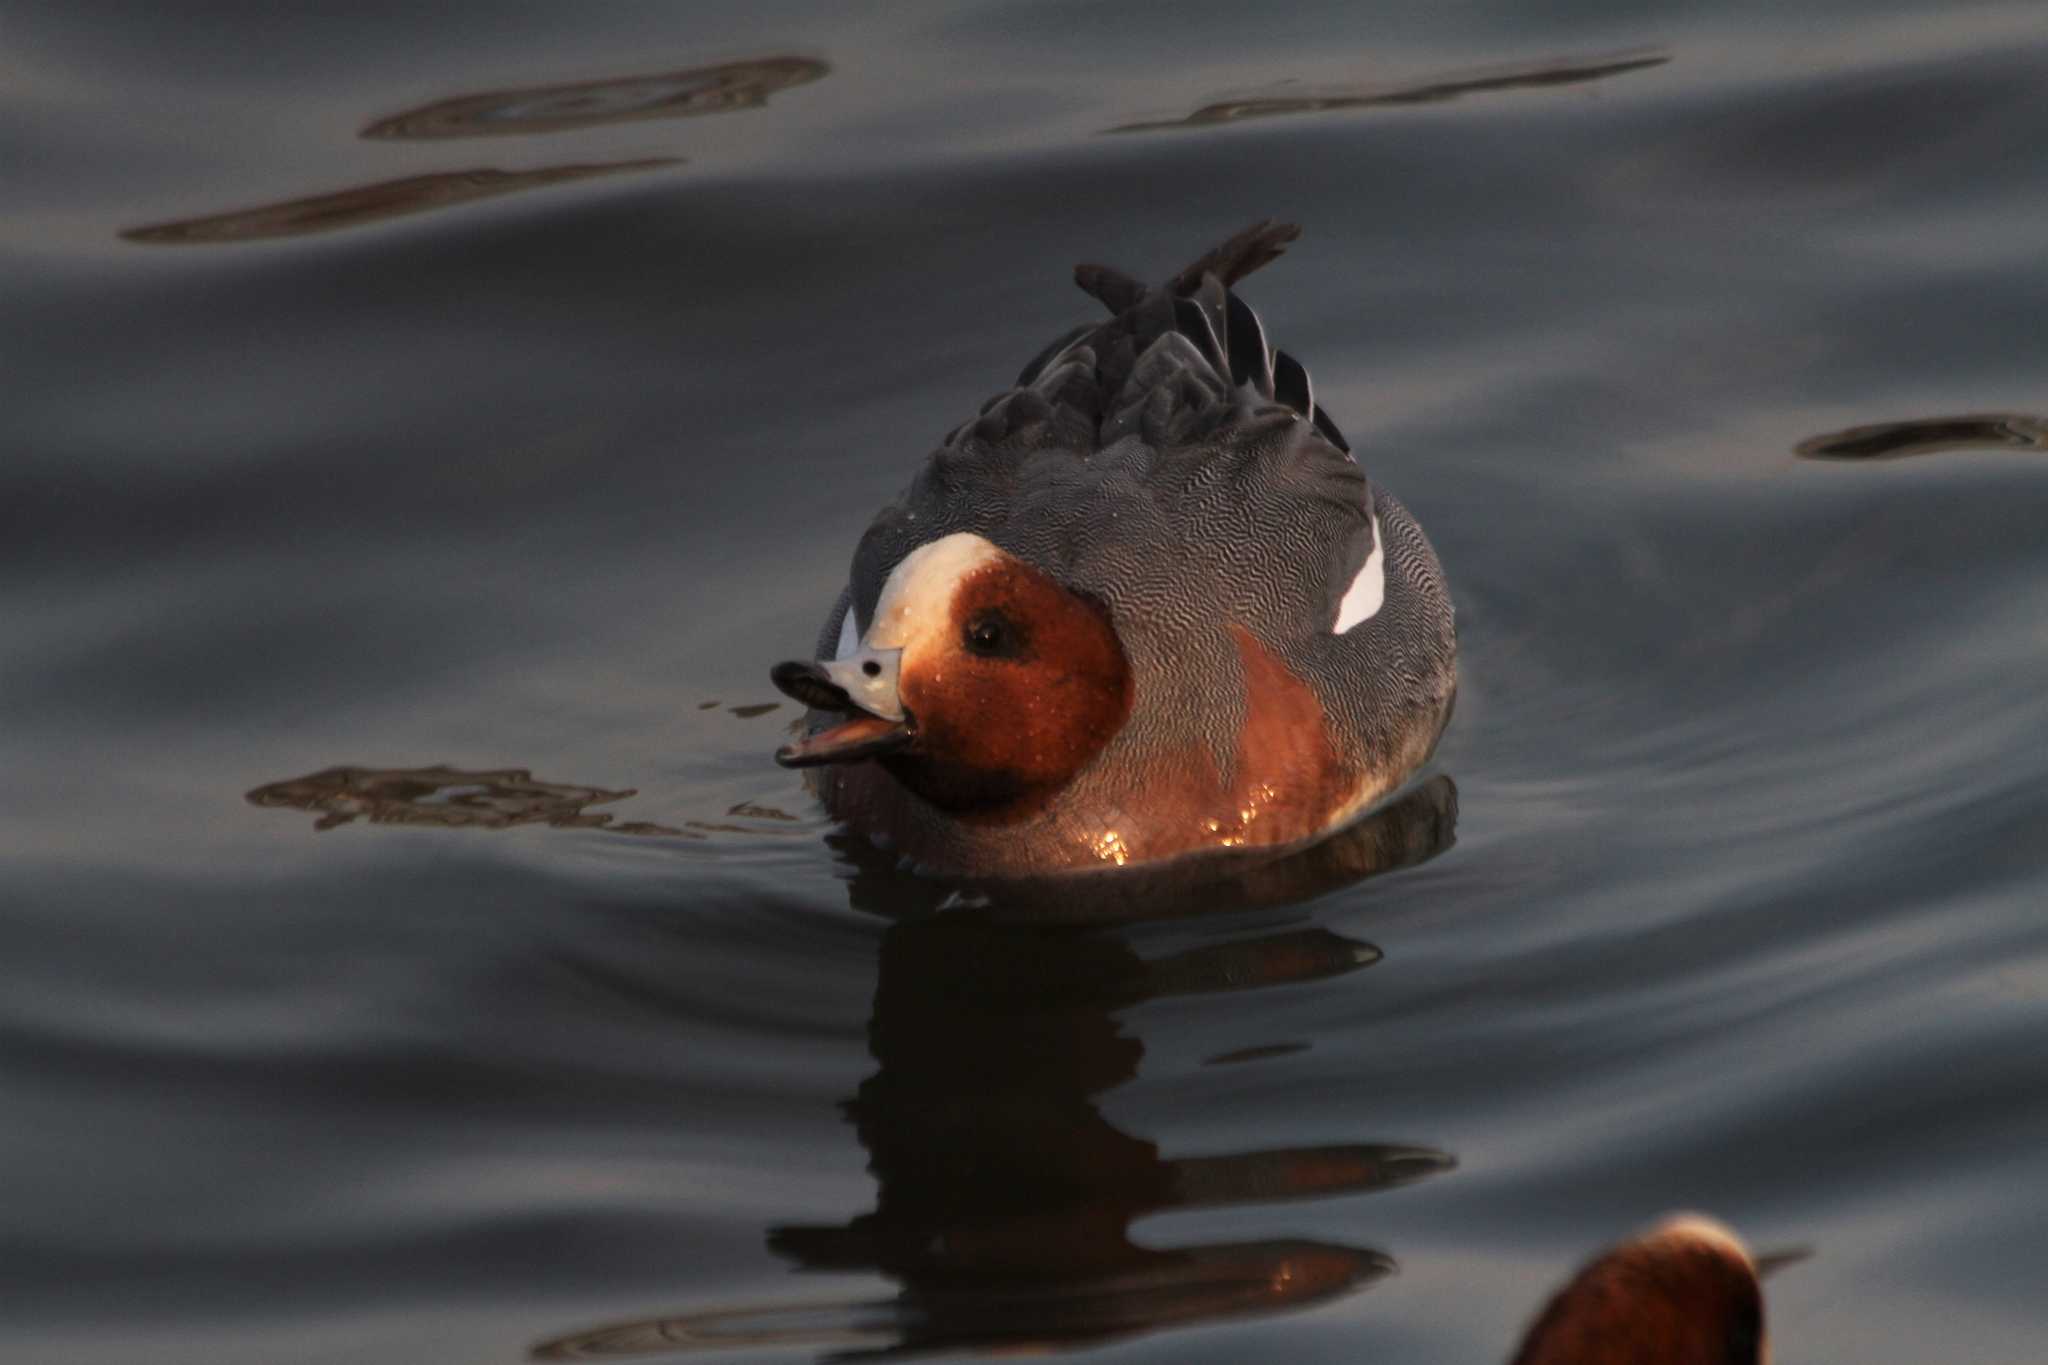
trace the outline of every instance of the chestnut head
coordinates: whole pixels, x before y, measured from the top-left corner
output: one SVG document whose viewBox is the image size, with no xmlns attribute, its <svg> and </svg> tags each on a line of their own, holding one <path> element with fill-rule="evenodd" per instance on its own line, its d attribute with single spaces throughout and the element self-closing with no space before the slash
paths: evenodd
<svg viewBox="0 0 2048 1365">
<path fill-rule="evenodd" d="M 776 761 L 792 767 L 876 759 L 905 787 L 943 810 L 997 812 L 1021 810 L 1067 785 L 1102 749 L 1129 715 L 1132 688 L 1130 668 L 1106 608 L 980 536 L 962 532 L 923 545 L 901 560 L 886 580 L 866 630 L 856 633 L 851 615 L 836 659 L 777 664 L 770 677 L 782 691 L 816 711 L 842 716 L 779 750 Z"/>
<path fill-rule="evenodd" d="M 1555 1295 L 1529 1331 L 1512 1365 L 1631 1365 L 1652 1360 L 1663 1365 L 1769 1365 L 1758 1261 L 1732 1231 L 1710 1218 L 1689 1214 L 1671 1217 L 1652 1230 L 1601 1254 Z"/>
</svg>

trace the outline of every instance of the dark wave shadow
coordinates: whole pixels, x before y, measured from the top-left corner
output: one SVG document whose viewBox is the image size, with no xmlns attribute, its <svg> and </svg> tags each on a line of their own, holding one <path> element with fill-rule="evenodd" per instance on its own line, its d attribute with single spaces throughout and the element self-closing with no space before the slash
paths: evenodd
<svg viewBox="0 0 2048 1365">
<path fill-rule="evenodd" d="M 448 98 L 373 121 L 360 134 L 371 140 L 430 140 L 558 132 L 638 120 L 722 113 L 762 107 L 775 92 L 821 79 L 830 67 L 814 58 L 783 56 L 634 77 L 496 90 Z M 228 244 L 329 232 L 580 180 L 684 165 L 680 156 L 516 170 L 480 168 L 411 176 L 217 214 L 128 228 L 118 234 L 123 240 L 146 245 Z"/>
<path fill-rule="evenodd" d="M 1971 449 L 2038 451 L 2048 450 L 2048 418 L 2022 414 L 1969 414 L 1869 424 L 1811 437 L 1796 445 L 1795 453 L 1806 458 L 1834 460 L 1876 460 Z"/>
<path fill-rule="evenodd" d="M 361 819 L 367 823 L 495 830 L 537 824 L 561 828 L 602 829 L 611 833 L 699 838 L 703 835 L 646 822 L 616 822 L 613 813 L 588 809 L 637 795 L 634 789 L 617 790 L 537 780 L 525 769 L 467 770 L 439 765 L 415 768 L 334 767 L 302 777 L 262 785 L 246 793 L 246 801 L 259 807 L 298 809 L 316 813 L 315 831 L 326 831 Z"/>
<path fill-rule="evenodd" d="M 1104 130 L 1108 133 L 1152 132 L 1210 126 L 1267 117 L 1437 103 L 1488 92 L 1579 84 L 1664 65 L 1672 56 L 1660 51 L 1638 50 L 1595 57 L 1511 64 L 1412 82 L 1301 90 L 1262 96 L 1246 96 L 1210 102 L 1179 118 L 1125 124 Z"/>
<path fill-rule="evenodd" d="M 843 1223 L 787 1223 L 766 1229 L 768 1247 L 803 1271 L 881 1274 L 899 1287 L 892 1297 L 711 1306 L 571 1332 L 532 1347 L 536 1360 L 608 1359 L 772 1345 L 821 1347 L 827 1359 L 885 1359 L 939 1351 L 1016 1352 L 1072 1348 L 1216 1320 L 1297 1309 L 1359 1290 L 1393 1271 L 1393 1258 L 1378 1249 L 1291 1237 L 1161 1246 L 1132 1236 L 1136 1220 L 1169 1211 L 1365 1194 L 1447 1172 L 1455 1159 L 1429 1147 L 1378 1141 L 1183 1155 L 1109 1120 L 1100 1099 L 1137 1075 L 1146 1048 L 1125 1018 L 1138 1003 L 1165 998 L 1233 994 L 1349 976 L 1381 959 L 1374 946 L 1314 925 L 1147 956 L 1118 928 L 1007 917 L 988 904 L 937 913 L 887 894 L 883 873 L 861 873 L 848 888 L 858 908 L 888 914 L 867 1036 L 877 1067 L 842 1104 L 877 1181 L 874 1209 Z M 1454 803 L 1447 779 L 1382 812 L 1319 869 L 1345 868 L 1351 880 L 1416 861 L 1415 827 L 1448 828 Z M 1278 1040 L 1244 1052 L 1245 1060 L 1287 1056 L 1310 1047 L 1309 1040 Z M 1287 880 L 1270 864 L 1241 884 L 1269 890 Z M 886 884 L 929 885 L 900 875 Z"/>
<path fill-rule="evenodd" d="M 451 97 L 375 120 L 361 131 L 362 138 L 377 140 L 418 140 L 550 133 L 639 120 L 725 113 L 760 107 L 775 93 L 821 79 L 831 69 L 824 61 L 796 56 L 782 56 L 692 68 L 646 76 L 503 89 Z"/>
<path fill-rule="evenodd" d="M 606 163 L 565 165 L 518 171 L 483 168 L 413 176 L 208 216 L 123 229 L 120 238 L 144 245 L 227 244 L 299 236 L 346 229 L 536 189 L 603 177 L 642 172 L 684 164 L 681 158 L 667 157 Z"/>
</svg>

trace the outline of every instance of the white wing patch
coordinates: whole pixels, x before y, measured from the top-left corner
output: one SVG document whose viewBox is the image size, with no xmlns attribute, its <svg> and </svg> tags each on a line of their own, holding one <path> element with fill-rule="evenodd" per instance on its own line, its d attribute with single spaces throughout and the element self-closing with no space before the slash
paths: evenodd
<svg viewBox="0 0 2048 1365">
<path fill-rule="evenodd" d="M 1341 635 L 1375 616 L 1383 606 L 1385 591 L 1384 556 L 1380 536 L 1378 519 L 1375 514 L 1371 519 L 1373 546 L 1364 563 L 1342 597 L 1332 632 Z"/>
<path fill-rule="evenodd" d="M 854 607 L 850 599 L 842 623 L 834 655 L 835 660 L 845 659 L 855 652 L 859 644 L 859 637 L 856 627 Z"/>
</svg>

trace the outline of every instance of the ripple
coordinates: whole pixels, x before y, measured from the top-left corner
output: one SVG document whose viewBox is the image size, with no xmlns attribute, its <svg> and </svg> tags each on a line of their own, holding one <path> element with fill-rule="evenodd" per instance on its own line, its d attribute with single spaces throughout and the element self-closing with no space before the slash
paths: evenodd
<svg viewBox="0 0 2048 1365">
<path fill-rule="evenodd" d="M 1247 96 L 1214 101 L 1180 118 L 1126 124 L 1104 130 L 1111 133 L 1161 131 L 1239 122 L 1262 117 L 1438 103 L 1478 93 L 1576 84 L 1664 65 L 1671 60 L 1670 54 L 1654 51 L 1630 51 L 1597 58 L 1511 64 L 1413 82 L 1316 89 L 1306 88 L 1263 96 Z"/>
<path fill-rule="evenodd" d="M 562 165 L 521 171 L 484 168 L 411 176 L 207 216 L 123 229 L 120 238 L 144 245 L 225 244 L 306 235 L 344 229 L 545 187 L 684 164 L 682 158 L 664 157 L 607 163 Z"/>
<path fill-rule="evenodd" d="M 610 1358 L 776 1344 L 867 1344 L 888 1352 L 958 1349 L 1017 1351 L 1068 1347 L 1236 1316 L 1296 1308 L 1353 1291 L 1393 1271 L 1393 1259 L 1381 1251 L 1296 1238 L 1162 1247 L 1133 1240 L 1131 1224 L 1154 1214 L 1376 1193 L 1448 1173 L 1457 1165 L 1450 1153 L 1412 1144 L 1356 1141 L 1177 1156 L 1104 1114 L 1098 1097 L 1136 1077 L 1146 1044 L 1123 1027 L 1123 1012 L 1145 1000 L 1200 996 L 1224 1001 L 1240 991 L 1351 975 L 1380 960 L 1374 947 L 1315 926 L 1144 957 L 1118 933 L 1009 923 L 968 911 L 898 919 L 884 934 L 867 1038 L 878 1068 L 840 1103 L 877 1179 L 874 1208 L 849 1220 L 770 1224 L 767 1248 L 806 1271 L 879 1273 L 901 1285 L 895 1298 L 829 1303 L 763 1303 L 702 1309 L 573 1331 L 533 1346 L 537 1360 Z"/>
<path fill-rule="evenodd" d="M 586 809 L 632 797 L 638 792 L 535 780 L 527 769 L 465 770 L 438 765 L 415 768 L 332 767 L 303 777 L 266 784 L 247 792 L 246 799 L 255 806 L 292 808 L 319 813 L 314 829 L 324 831 L 362 819 L 372 824 L 424 825 L 450 828 L 501 829 L 536 823 L 559 828 L 598 828 L 614 833 L 692 837 L 702 836 L 647 822 L 615 822 L 614 814 Z"/>
<path fill-rule="evenodd" d="M 1435 774 L 1390 803 L 1315 842 L 1279 849 L 1217 850 L 1176 859 L 1157 867 L 1090 871 L 1031 879 L 979 881 L 925 876 L 904 871 L 895 857 L 843 832 L 830 840 L 854 870 L 846 890 L 853 909 L 889 917 L 971 907 L 1002 917 L 1041 923 L 1100 923 L 1188 916 L 1303 903 L 1380 875 L 1428 862 L 1455 844 L 1458 812 L 1457 787 L 1449 775 Z"/>
<path fill-rule="evenodd" d="M 559 132 L 636 120 L 722 113 L 762 107 L 774 93 L 821 79 L 831 68 L 824 62 L 794 55 L 692 68 L 647 76 L 493 90 L 448 98 L 376 120 L 361 131 L 366 139 L 419 140 Z"/>
<path fill-rule="evenodd" d="M 727 1308 L 609 1325 L 545 1341 L 531 1349 L 535 1360 L 614 1359 L 772 1345 L 870 1345 L 890 1356 L 948 1349 L 1021 1352 L 1072 1348 L 1219 1317 L 1303 1307 L 1354 1290 L 1393 1273 L 1393 1261 L 1373 1251 L 1296 1239 L 1205 1247 L 1170 1257 L 1167 1263 L 1076 1282 L 988 1289 L 932 1289 L 898 1299 Z"/>
<path fill-rule="evenodd" d="M 1796 453 L 1807 458 L 1841 460 L 1885 459 L 1969 449 L 2048 451 L 2048 418 L 2021 414 L 1972 414 L 1875 423 L 1810 437 L 1795 447 Z"/>
</svg>

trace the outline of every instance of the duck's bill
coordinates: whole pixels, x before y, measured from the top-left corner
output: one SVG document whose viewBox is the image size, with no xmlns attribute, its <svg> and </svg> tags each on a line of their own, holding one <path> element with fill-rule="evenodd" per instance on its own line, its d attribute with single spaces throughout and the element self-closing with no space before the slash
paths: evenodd
<svg viewBox="0 0 2048 1365">
<path fill-rule="evenodd" d="M 912 719 L 898 707 L 896 717 L 878 715 L 863 706 L 831 672 L 835 666 L 792 660 L 771 669 L 771 679 L 780 691 L 816 711 L 842 713 L 845 718 L 778 749 L 775 760 L 786 767 L 802 767 L 872 758 L 900 749 L 912 742 L 915 732 Z"/>
<path fill-rule="evenodd" d="M 810 708 L 830 711 L 855 712 L 860 709 L 853 702 L 846 688 L 830 676 L 824 667 L 812 662 L 794 660 L 777 664 L 770 671 L 771 683 L 786 695 Z"/>
<path fill-rule="evenodd" d="M 857 714 L 782 747 L 775 754 L 776 761 L 786 767 L 803 767 L 873 758 L 902 749 L 915 737 L 910 720 L 893 721 L 865 714 Z"/>
<path fill-rule="evenodd" d="M 1753 1257 L 1756 1275 L 1760 1279 L 1767 1278 L 1788 1267 L 1812 1258 L 1815 1253 L 1811 1246 L 1800 1245 L 1757 1252 Z"/>
</svg>

